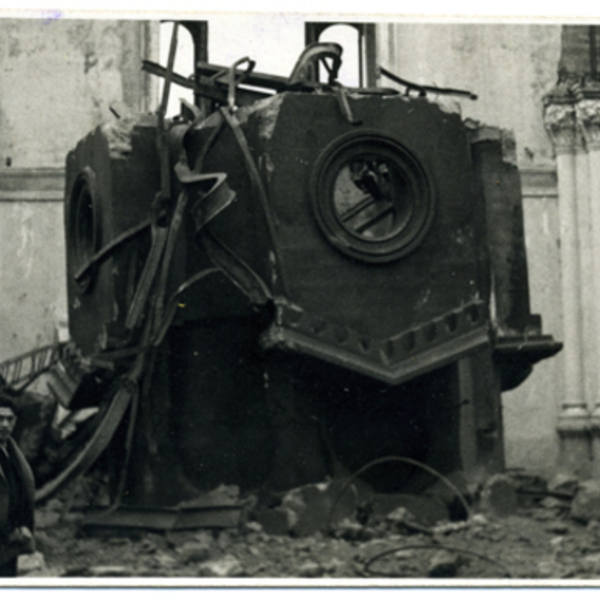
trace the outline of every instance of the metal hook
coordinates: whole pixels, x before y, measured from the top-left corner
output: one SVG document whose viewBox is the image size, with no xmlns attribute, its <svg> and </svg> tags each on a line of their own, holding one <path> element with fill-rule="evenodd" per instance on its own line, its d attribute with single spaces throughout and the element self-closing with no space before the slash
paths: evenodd
<svg viewBox="0 0 600 600">
<path fill-rule="evenodd" d="M 248 57 L 241 58 L 233 64 L 229 70 L 228 77 L 228 94 L 227 99 L 229 112 L 231 113 L 235 112 L 235 94 L 236 86 L 241 83 L 250 75 L 254 68 L 256 63 Z M 236 70 L 238 66 L 247 62 L 248 65 L 247 69 L 241 74 L 240 78 L 236 81 Z"/>
</svg>

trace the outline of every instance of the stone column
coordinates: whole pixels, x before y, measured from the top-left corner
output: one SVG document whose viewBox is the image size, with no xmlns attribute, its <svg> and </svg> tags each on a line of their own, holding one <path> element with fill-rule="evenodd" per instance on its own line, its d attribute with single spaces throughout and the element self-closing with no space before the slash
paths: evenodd
<svg viewBox="0 0 600 600">
<path fill-rule="evenodd" d="M 577 124 L 574 103 L 554 102 L 546 106 L 544 115 L 545 125 L 555 147 L 557 164 L 559 204 L 561 263 L 561 288 L 562 292 L 565 390 L 561 404 L 557 430 L 560 438 L 559 469 L 583 477 L 589 476 L 590 450 L 588 433 L 589 415 L 584 397 L 582 349 L 583 345 L 582 326 L 582 313 L 580 300 L 581 278 L 579 246 L 579 225 L 578 218 L 576 162 Z"/>
<path fill-rule="evenodd" d="M 593 356 L 595 364 L 589 370 L 586 376 L 594 379 L 596 386 L 595 397 L 590 408 L 592 412 L 590 424 L 592 436 L 592 474 L 595 479 L 600 479 L 600 339 L 600 99 L 588 99 L 584 98 L 577 103 L 576 109 L 578 124 L 584 135 L 588 152 L 588 174 L 590 205 L 591 236 L 590 253 L 592 266 L 589 274 L 593 286 L 594 294 L 594 299 L 587 308 L 593 316 L 594 322 L 594 338 L 596 343 Z"/>
<path fill-rule="evenodd" d="M 597 377 L 596 373 L 598 362 L 598 339 L 596 334 L 595 301 L 596 296 L 594 278 L 592 220 L 589 184 L 589 170 L 587 149 L 581 126 L 577 119 L 575 147 L 575 173 L 577 220 L 577 229 L 580 277 L 579 288 L 579 299 L 581 343 L 580 354 L 581 359 L 583 399 L 589 412 L 594 409 L 597 389 L 596 383 Z"/>
</svg>

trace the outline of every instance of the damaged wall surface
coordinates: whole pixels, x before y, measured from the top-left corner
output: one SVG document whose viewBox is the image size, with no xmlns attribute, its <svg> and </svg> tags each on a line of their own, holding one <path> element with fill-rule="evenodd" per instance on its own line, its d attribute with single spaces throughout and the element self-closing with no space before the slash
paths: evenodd
<svg viewBox="0 0 600 600">
<path fill-rule="evenodd" d="M 66 154 L 78 139 L 102 121 L 116 118 L 109 109 L 144 111 L 155 104 L 156 92 L 149 79 L 140 69 L 141 56 L 154 56 L 158 24 L 138 21 L 0 19 L 0 189 L 0 238 L 2 242 L 0 261 L 0 285 L 3 291 L 0 312 L 0 361 L 53 341 L 58 328 L 67 324 L 63 209 L 64 167 Z"/>
<path fill-rule="evenodd" d="M 40 170 L 10 169 L 0 175 L 0 238 L 2 242 L 2 251 L 0 255 L 0 283 L 2 290 L 2 301 L 0 305 L 0 361 L 53 341 L 57 326 L 66 319 L 66 283 L 64 271 L 63 216 L 62 196 L 64 183 L 61 170 Z"/>
<path fill-rule="evenodd" d="M 562 25 L 446 24 L 402 23 L 379 25 L 378 30 L 378 48 L 381 65 L 406 79 L 419 83 L 468 90 L 478 95 L 477 101 L 450 96 L 438 96 L 437 100 L 452 111 L 460 111 L 463 117 L 496 124 L 513 132 L 516 142 L 517 162 L 521 172 L 526 241 L 528 257 L 532 311 L 543 315 L 544 327 L 560 339 L 562 334 L 562 308 L 560 300 L 560 242 L 556 169 L 552 144 L 544 128 L 542 98 L 556 83 L 560 57 Z M 503 395 L 506 459 L 508 467 L 525 467 L 550 472 L 555 468 L 558 450 L 556 424 L 564 393 L 563 354 L 538 365 L 529 379 L 515 390 Z M 382 77 L 379 85 L 390 85 L 390 81 Z"/>
<path fill-rule="evenodd" d="M 146 22 L 74 20 L 54 20 L 50 21 L 3 19 L 0 23 L 0 139 L 1 165 L 18 168 L 63 167 L 66 153 L 76 140 L 102 121 L 112 117 L 109 106 L 113 105 L 118 110 L 123 103 L 132 109 L 145 111 L 151 98 L 148 78 L 140 70 L 140 57 L 148 53 L 147 46 L 152 43 L 151 29 Z"/>
</svg>

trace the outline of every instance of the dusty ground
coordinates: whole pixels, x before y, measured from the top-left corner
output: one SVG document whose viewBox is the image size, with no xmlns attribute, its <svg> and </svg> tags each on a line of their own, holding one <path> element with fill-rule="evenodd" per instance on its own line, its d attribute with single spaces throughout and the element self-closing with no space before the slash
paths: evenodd
<svg viewBox="0 0 600 600">
<path fill-rule="evenodd" d="M 165 533 L 108 531 L 86 534 L 80 529 L 83 514 L 74 508 L 66 513 L 61 500 L 53 500 L 37 511 L 37 536 L 38 554 L 22 558 L 20 564 L 23 577 L 162 577 L 325 578 L 414 578 L 443 577 L 447 578 L 588 579 L 600 578 L 600 523 L 594 520 L 584 524 L 571 518 L 568 504 L 547 499 L 517 508 L 510 516 L 500 517 L 475 511 L 469 520 L 438 524 L 427 531 L 418 531 L 395 516 L 380 518 L 363 525 L 345 520 L 330 535 L 321 532 L 302 538 L 266 534 L 259 523 L 249 520 L 236 529 L 216 531 L 204 530 Z"/>
</svg>

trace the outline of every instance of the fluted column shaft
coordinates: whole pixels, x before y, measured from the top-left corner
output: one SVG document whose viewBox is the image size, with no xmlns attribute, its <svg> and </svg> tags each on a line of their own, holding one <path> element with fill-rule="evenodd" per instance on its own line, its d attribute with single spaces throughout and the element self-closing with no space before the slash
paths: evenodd
<svg viewBox="0 0 600 600">
<path fill-rule="evenodd" d="M 600 479 L 600 100 L 582 99 L 577 104 L 576 112 L 578 124 L 584 136 L 587 150 L 588 164 L 588 177 L 590 205 L 591 238 L 590 251 L 592 267 L 590 273 L 594 291 L 594 299 L 590 302 L 589 311 L 594 317 L 594 336 L 596 343 L 593 368 L 589 369 L 588 376 L 594 379 L 596 384 L 595 396 L 591 404 L 592 415 L 590 422 L 590 428 L 592 436 L 593 464 L 592 473 L 595 479 Z"/>
<path fill-rule="evenodd" d="M 560 469 L 583 476 L 588 475 L 590 450 L 588 434 L 589 416 L 584 395 L 582 295 L 582 287 L 578 203 L 578 186 L 577 175 L 584 177 L 581 158 L 577 158 L 578 150 L 577 120 L 574 104 L 565 102 L 547 105 L 544 114 L 546 128 L 553 142 L 556 151 L 559 205 L 561 264 L 561 285 L 563 316 L 563 334 L 564 348 L 563 353 L 565 389 L 561 404 L 557 430 L 560 437 Z"/>
</svg>

